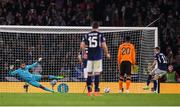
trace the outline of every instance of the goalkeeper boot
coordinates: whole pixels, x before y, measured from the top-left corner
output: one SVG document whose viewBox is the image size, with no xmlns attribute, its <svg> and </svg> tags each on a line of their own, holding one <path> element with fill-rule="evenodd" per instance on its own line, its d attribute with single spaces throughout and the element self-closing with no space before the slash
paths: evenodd
<svg viewBox="0 0 180 107">
<path fill-rule="evenodd" d="M 146 86 L 142 89 L 146 90 L 149 90 L 149 86 Z"/>
<path fill-rule="evenodd" d="M 56 79 L 63 79 L 65 77 L 63 76 L 57 76 Z"/>
</svg>

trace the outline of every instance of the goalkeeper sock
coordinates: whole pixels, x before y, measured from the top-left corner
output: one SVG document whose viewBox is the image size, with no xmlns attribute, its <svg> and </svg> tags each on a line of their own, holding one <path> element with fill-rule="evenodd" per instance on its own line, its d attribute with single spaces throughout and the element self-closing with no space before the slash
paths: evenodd
<svg viewBox="0 0 180 107">
<path fill-rule="evenodd" d="M 49 75 L 48 78 L 51 79 L 59 79 L 61 77 L 57 76 Z"/>
<path fill-rule="evenodd" d="M 126 81 L 126 90 L 129 90 L 130 85 L 131 81 L 132 80 L 128 79 Z"/>
<path fill-rule="evenodd" d="M 157 80 L 154 80 L 154 88 L 153 86 L 155 92 L 157 89 Z"/>
<path fill-rule="evenodd" d="M 46 87 L 42 86 L 40 86 L 40 88 L 46 91 L 53 92 L 55 91 L 53 90 L 52 90 Z"/>
<path fill-rule="evenodd" d="M 46 87 L 43 89 L 50 92 L 54 92 L 55 91 Z"/>
<path fill-rule="evenodd" d="M 48 78 L 50 79 L 54 79 L 56 77 L 52 75 L 49 75 Z"/>
<path fill-rule="evenodd" d="M 152 75 L 149 75 L 147 81 L 147 85 L 148 87 L 150 83 L 152 78 Z"/>
<path fill-rule="evenodd" d="M 123 86 L 123 79 L 120 79 L 119 82 L 119 90 L 122 90 Z"/>
<path fill-rule="evenodd" d="M 86 82 L 88 92 L 91 92 L 92 90 L 91 86 L 92 82 L 92 77 L 90 76 L 88 76 Z"/>
<path fill-rule="evenodd" d="M 95 92 L 99 92 L 99 75 L 95 75 L 95 79 L 94 83 L 95 87 Z"/>
</svg>

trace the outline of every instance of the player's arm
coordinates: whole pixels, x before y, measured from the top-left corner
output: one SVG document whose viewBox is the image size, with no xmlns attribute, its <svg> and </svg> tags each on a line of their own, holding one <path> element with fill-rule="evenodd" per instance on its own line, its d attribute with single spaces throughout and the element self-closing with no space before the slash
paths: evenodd
<svg viewBox="0 0 180 107">
<path fill-rule="evenodd" d="M 31 69 L 37 66 L 40 61 L 41 63 L 42 59 L 43 58 L 39 58 L 38 61 L 30 65 L 27 65 L 26 67 L 27 69 Z"/>
<path fill-rule="evenodd" d="M 102 47 L 104 51 L 106 57 L 109 58 L 110 58 L 110 56 L 106 42 L 103 42 L 102 45 Z"/>
<path fill-rule="evenodd" d="M 9 69 L 10 68 L 9 74 L 12 76 L 16 75 L 18 72 L 18 70 L 12 70 L 14 69 L 14 65 L 10 65 Z"/>
<path fill-rule="evenodd" d="M 148 68 L 151 69 L 155 68 L 156 64 L 157 64 L 157 60 L 154 60 L 150 67 Z"/>
<path fill-rule="evenodd" d="M 131 48 L 132 54 L 131 53 L 132 57 L 131 55 L 132 60 L 132 64 L 135 65 L 136 63 L 136 53 L 134 45 L 133 44 Z"/>
<path fill-rule="evenodd" d="M 119 46 L 117 59 L 118 64 L 118 68 L 120 65 L 121 59 L 122 57 L 122 53 L 121 55 L 122 51 L 121 53 L 121 47 Z"/>
<path fill-rule="evenodd" d="M 81 64 L 83 62 L 81 53 L 79 51 L 78 56 L 78 60 Z"/>
<path fill-rule="evenodd" d="M 11 69 L 9 73 L 11 76 L 15 76 L 18 72 L 17 70 L 11 71 Z"/>
<path fill-rule="evenodd" d="M 80 48 L 82 52 L 85 52 L 85 48 L 88 47 L 86 45 L 87 39 L 87 35 L 86 35 L 82 38 L 82 42 L 80 44 Z M 83 63 L 82 62 L 82 56 L 79 52 L 78 58 L 79 62 Z"/>
<path fill-rule="evenodd" d="M 110 58 L 110 55 L 108 50 L 108 46 L 107 46 L 105 37 L 101 34 L 101 43 L 102 41 L 101 45 L 104 51 L 106 57 L 109 58 Z"/>
<path fill-rule="evenodd" d="M 80 44 L 80 49 L 85 50 L 86 47 L 85 42 L 82 41 Z"/>
<path fill-rule="evenodd" d="M 86 38 L 87 35 L 86 35 L 82 38 L 82 42 L 80 44 L 80 48 L 83 52 L 85 50 L 86 46 L 85 42 L 86 44 L 86 40 L 87 36 Z"/>
</svg>

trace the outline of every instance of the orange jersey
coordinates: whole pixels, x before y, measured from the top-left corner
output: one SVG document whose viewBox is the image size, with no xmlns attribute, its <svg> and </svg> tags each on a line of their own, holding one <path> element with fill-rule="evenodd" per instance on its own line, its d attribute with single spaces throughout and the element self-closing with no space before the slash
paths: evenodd
<svg viewBox="0 0 180 107">
<path fill-rule="evenodd" d="M 119 46 L 118 53 L 118 65 L 120 65 L 122 61 L 128 61 L 132 63 L 133 64 L 135 64 L 135 48 L 133 44 L 129 43 L 125 43 L 127 42 L 124 43 Z"/>
</svg>

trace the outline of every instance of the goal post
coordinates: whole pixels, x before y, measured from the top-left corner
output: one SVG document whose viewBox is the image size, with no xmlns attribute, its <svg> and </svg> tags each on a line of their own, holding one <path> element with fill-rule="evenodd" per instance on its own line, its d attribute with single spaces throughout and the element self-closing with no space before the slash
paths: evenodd
<svg viewBox="0 0 180 107">
<path fill-rule="evenodd" d="M 0 26 L 0 40 L 1 48 L 0 59 L 2 68 L 2 72 L 0 72 L 0 85 L 3 87 L 0 87 L 0 92 L 23 92 L 23 87 L 24 82 L 19 78 L 10 76 L 8 72 L 9 71 L 8 66 L 17 62 L 17 60 L 24 60 L 28 65 L 36 61 L 39 56 L 44 58 L 41 64 L 37 68 L 31 69 L 32 73 L 44 75 L 65 75 L 66 77 L 58 81 L 58 84 L 63 83 L 68 84 L 70 93 L 82 93 L 84 89 L 85 85 L 85 80 L 83 77 L 83 72 L 81 64 L 79 64 L 77 56 L 80 50 L 79 45 L 83 36 L 90 31 L 91 31 L 91 27 L 85 27 L 49 26 Z M 126 35 L 130 36 L 133 44 L 135 44 L 136 52 L 136 56 L 137 64 L 139 68 L 138 72 L 132 73 L 132 84 L 129 92 L 136 93 L 148 93 L 151 91 L 143 91 L 142 89 L 145 84 L 146 78 L 148 74 L 147 70 L 148 63 L 151 63 L 153 60 L 153 48 L 158 45 L 158 27 L 99 27 L 101 33 L 105 36 L 108 47 L 111 55 L 111 59 L 109 60 L 105 58 L 103 60 L 103 71 L 101 76 L 101 80 L 100 87 L 102 92 L 105 87 L 109 87 L 112 93 L 118 93 L 118 85 L 119 75 L 117 71 L 117 53 L 119 45 L 123 42 Z M 44 85 L 50 87 L 50 80 L 43 79 L 41 82 Z M 45 92 L 31 86 L 30 85 L 31 92 Z"/>
</svg>

